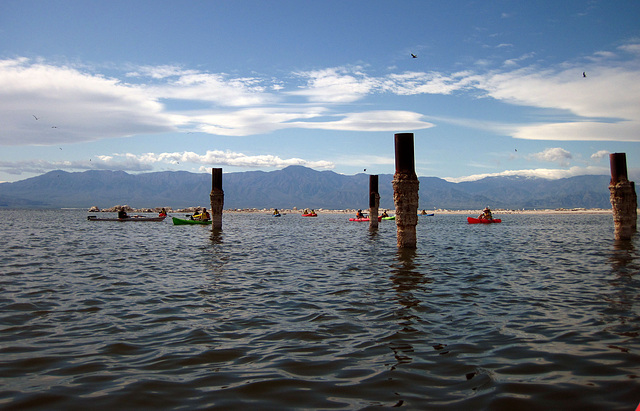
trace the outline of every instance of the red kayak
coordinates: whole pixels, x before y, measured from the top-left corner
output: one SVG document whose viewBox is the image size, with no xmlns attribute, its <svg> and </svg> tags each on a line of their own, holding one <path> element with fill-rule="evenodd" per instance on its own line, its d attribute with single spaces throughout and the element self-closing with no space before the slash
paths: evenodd
<svg viewBox="0 0 640 411">
<path fill-rule="evenodd" d="M 317 214 L 315 213 L 311 214 L 311 213 L 309 214 L 302 214 L 302 217 L 317 217 Z"/>
<path fill-rule="evenodd" d="M 468 223 L 471 224 L 486 224 L 497 223 L 501 223 L 501 219 L 481 219 L 469 217 L 467 217 Z"/>
</svg>

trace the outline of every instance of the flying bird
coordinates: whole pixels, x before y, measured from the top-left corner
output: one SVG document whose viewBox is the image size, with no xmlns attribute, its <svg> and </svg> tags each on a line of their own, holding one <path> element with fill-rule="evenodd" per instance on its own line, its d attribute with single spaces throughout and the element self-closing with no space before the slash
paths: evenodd
<svg viewBox="0 0 640 411">
<path fill-rule="evenodd" d="M 583 72 L 582 74 L 585 79 L 586 77 L 586 72 Z"/>
<path fill-rule="evenodd" d="M 412 53 L 411 54 L 412 58 L 417 58 L 417 55 L 416 55 Z"/>
<path fill-rule="evenodd" d="M 36 119 L 34 120 L 39 120 L 39 118 L 34 115 L 31 115 Z"/>
</svg>

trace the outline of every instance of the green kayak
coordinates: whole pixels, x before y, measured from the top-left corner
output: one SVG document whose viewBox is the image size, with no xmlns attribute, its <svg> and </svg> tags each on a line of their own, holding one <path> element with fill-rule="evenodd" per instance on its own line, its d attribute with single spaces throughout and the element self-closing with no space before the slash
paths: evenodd
<svg viewBox="0 0 640 411">
<path fill-rule="evenodd" d="M 212 224 L 212 220 L 204 220 L 206 221 L 199 220 L 181 219 L 174 217 L 172 217 L 173 223 L 175 225 L 208 225 Z"/>
<path fill-rule="evenodd" d="M 395 220 L 396 217 L 394 216 L 391 216 L 387 217 L 382 217 L 382 220 Z"/>
</svg>

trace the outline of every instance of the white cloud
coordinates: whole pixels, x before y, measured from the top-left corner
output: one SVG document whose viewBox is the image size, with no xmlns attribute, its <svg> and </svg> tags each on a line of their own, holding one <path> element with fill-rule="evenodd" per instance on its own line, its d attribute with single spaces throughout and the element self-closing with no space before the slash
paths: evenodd
<svg viewBox="0 0 640 411">
<path fill-rule="evenodd" d="M 560 110 L 574 115 L 576 120 L 563 122 L 551 121 L 536 124 L 523 124 L 513 133 L 513 137 L 524 139 L 544 140 L 605 141 L 640 141 L 640 101 L 637 97 L 640 93 L 640 61 L 636 59 L 624 62 L 612 61 L 610 56 L 598 52 L 598 62 L 587 65 L 566 64 L 558 69 L 552 68 L 539 70 L 534 67 L 528 67 L 512 71 L 498 72 L 476 77 L 478 88 L 485 90 L 490 97 L 512 104 Z M 626 47 L 635 51 L 634 44 Z M 581 74 L 585 71 L 586 77 Z"/>
<path fill-rule="evenodd" d="M 401 131 L 432 128 L 433 124 L 421 120 L 422 115 L 417 113 L 404 111 L 370 111 L 359 113 L 350 113 L 342 114 L 343 118 L 335 121 L 301 122 L 293 122 L 289 125 L 299 128 L 333 130 L 361 131 L 365 132 L 370 131 Z"/>
<path fill-rule="evenodd" d="M 568 151 L 564 149 L 560 148 L 548 148 L 541 152 L 530 155 L 529 157 L 538 161 L 551 162 L 557 163 L 561 166 L 566 166 L 569 164 L 569 160 L 572 159 L 572 154 Z"/>
<path fill-rule="evenodd" d="M 117 80 L 84 73 L 69 67 L 58 67 L 37 63 L 31 64 L 25 59 L 0 61 L 0 145 L 51 144 L 64 141 L 69 143 L 140 134 L 166 132 L 174 129 L 172 122 L 164 112 L 161 104 L 150 98 L 138 87 L 121 83 Z"/>
<path fill-rule="evenodd" d="M 357 68 L 353 69 L 339 68 L 327 68 L 329 69 L 293 73 L 300 77 L 306 79 L 307 84 L 299 90 L 286 93 L 295 96 L 303 96 L 307 98 L 312 102 L 335 103 L 348 103 L 356 101 L 379 87 L 378 82 L 375 78 L 371 78 L 366 75 Z"/>
<path fill-rule="evenodd" d="M 601 150 L 591 155 L 591 159 L 598 160 L 609 156 L 610 152 L 606 150 Z"/>
<path fill-rule="evenodd" d="M 255 155 L 251 156 L 236 152 L 215 150 L 209 150 L 204 154 L 198 154 L 193 152 L 153 153 L 147 153 L 142 155 L 126 154 L 119 154 L 115 157 L 123 157 L 134 162 L 138 162 L 142 164 L 165 163 L 173 164 L 184 163 L 200 164 L 206 166 L 222 166 L 220 165 L 243 167 L 268 167 L 279 168 L 294 165 L 301 165 L 313 168 L 317 168 L 330 169 L 334 168 L 334 163 L 327 161 L 310 161 L 298 158 L 283 159 L 277 156 L 271 155 Z"/>
<path fill-rule="evenodd" d="M 479 174 L 461 177 L 445 177 L 444 179 L 450 182 L 456 182 L 454 183 L 475 181 L 489 177 L 502 177 L 507 176 L 531 178 L 543 178 L 552 180 L 573 177 L 583 175 L 605 175 L 609 173 L 608 168 L 588 166 L 590 167 L 576 167 L 578 166 L 567 169 L 538 169 L 516 170 L 508 170 L 496 173 Z"/>
</svg>

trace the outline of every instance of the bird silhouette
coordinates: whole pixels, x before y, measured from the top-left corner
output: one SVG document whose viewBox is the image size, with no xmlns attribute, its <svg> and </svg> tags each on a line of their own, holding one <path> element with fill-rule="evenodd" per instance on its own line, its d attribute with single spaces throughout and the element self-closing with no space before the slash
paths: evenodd
<svg viewBox="0 0 640 411">
<path fill-rule="evenodd" d="M 412 53 L 411 54 L 412 58 L 417 58 L 417 55 L 416 55 Z"/>
<path fill-rule="evenodd" d="M 584 71 L 582 74 L 584 78 L 586 78 L 586 74 Z"/>
<path fill-rule="evenodd" d="M 39 120 L 39 118 L 34 115 L 31 115 L 36 119 L 34 120 Z"/>
</svg>

